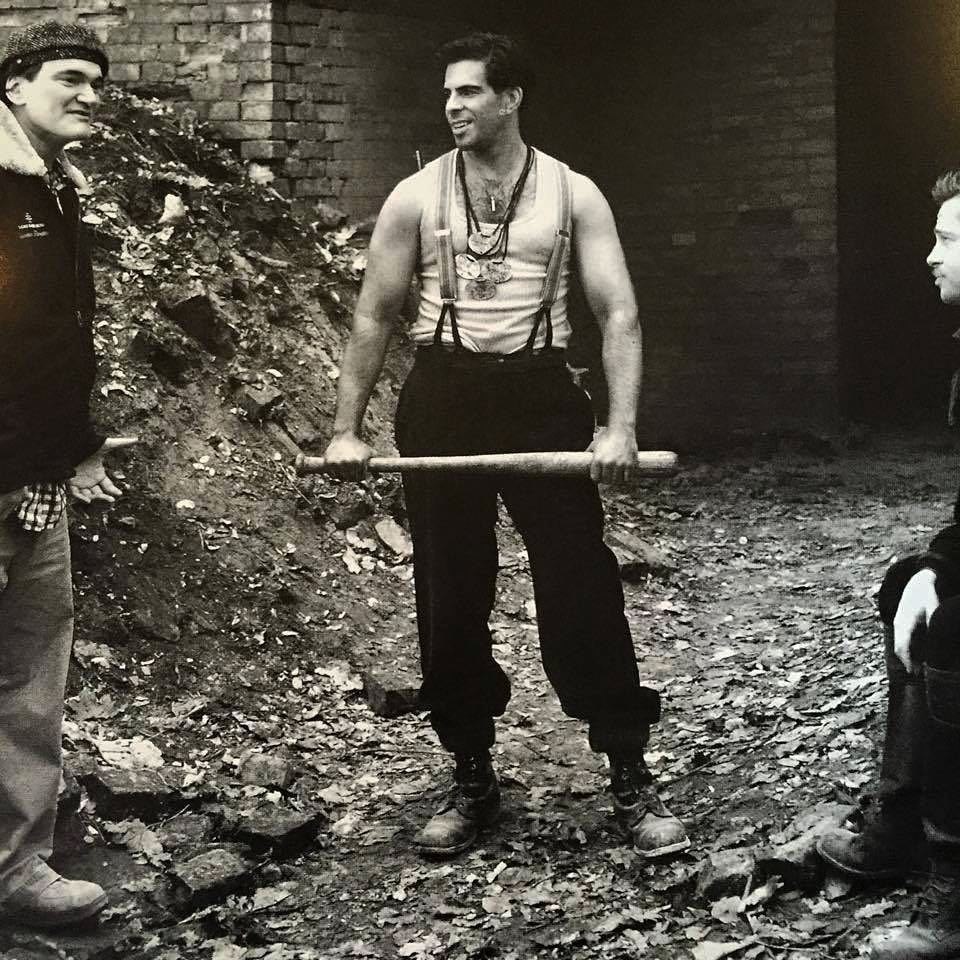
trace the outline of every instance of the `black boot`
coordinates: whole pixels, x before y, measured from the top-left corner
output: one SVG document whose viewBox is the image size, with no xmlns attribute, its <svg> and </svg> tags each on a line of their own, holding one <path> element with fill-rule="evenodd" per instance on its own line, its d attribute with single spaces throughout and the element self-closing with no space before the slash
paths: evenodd
<svg viewBox="0 0 960 960">
<path fill-rule="evenodd" d="M 874 941 L 871 955 L 874 960 L 958 960 L 960 956 L 960 801 L 960 693 L 960 673 L 933 668 L 928 662 L 924 669 L 928 716 L 924 755 L 924 826 L 932 856 L 930 875 L 909 926 Z"/>
<path fill-rule="evenodd" d="M 908 673 L 893 652 L 893 627 L 884 625 L 886 666 L 888 679 L 888 706 L 879 787 L 875 794 L 862 798 L 860 808 L 844 826 L 825 834 L 817 843 L 817 851 L 831 867 L 854 879 L 875 881 L 904 879 L 921 871 L 926 860 L 920 812 L 920 787 L 923 764 L 923 747 L 928 713 L 923 683 L 919 676 Z"/>
<path fill-rule="evenodd" d="M 909 925 L 871 936 L 871 960 L 958 960 L 960 956 L 960 860 L 937 858 L 932 861 L 929 877 L 920 895 Z"/>
<path fill-rule="evenodd" d="M 923 873 L 926 862 L 926 846 L 920 818 L 915 803 L 905 805 L 892 798 L 881 796 L 872 796 L 862 799 L 860 808 L 845 826 L 826 832 L 817 842 L 817 850 L 822 859 L 831 867 L 851 878 L 863 881 L 899 881 L 917 877 Z"/>
<path fill-rule="evenodd" d="M 666 807 L 657 794 L 653 777 L 642 758 L 636 759 L 621 759 L 610 756 L 611 789 L 613 794 L 615 816 L 640 855 L 650 859 L 680 852 L 689 848 L 690 842 L 683 825 Z"/>
<path fill-rule="evenodd" d="M 500 807 L 500 795 L 498 782 L 488 752 L 480 754 L 456 757 L 454 783 L 441 807 L 414 838 L 414 843 L 424 855 L 441 858 L 453 856 L 470 848 L 476 842 L 480 829 L 496 820 Z"/>
</svg>

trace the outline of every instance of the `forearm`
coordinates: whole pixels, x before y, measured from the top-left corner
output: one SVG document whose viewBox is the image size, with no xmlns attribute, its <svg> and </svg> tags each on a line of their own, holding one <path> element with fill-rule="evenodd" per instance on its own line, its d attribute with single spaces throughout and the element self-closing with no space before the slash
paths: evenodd
<svg viewBox="0 0 960 960">
<path fill-rule="evenodd" d="M 334 436 L 349 433 L 358 434 L 369 399 L 382 369 L 391 334 L 391 324 L 369 317 L 357 315 L 342 361 L 339 381 L 337 404 L 333 427 Z"/>
<path fill-rule="evenodd" d="M 608 428 L 635 433 L 637 408 L 642 378 L 642 337 L 640 325 L 635 314 L 631 312 L 612 313 L 603 324 L 603 340 L 602 357 L 605 376 L 607 381 L 609 402 L 607 424 Z"/>
</svg>

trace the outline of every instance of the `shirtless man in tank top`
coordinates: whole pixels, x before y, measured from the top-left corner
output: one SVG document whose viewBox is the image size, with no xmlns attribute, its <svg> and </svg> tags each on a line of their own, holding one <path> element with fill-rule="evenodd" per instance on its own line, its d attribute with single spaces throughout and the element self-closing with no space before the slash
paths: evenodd
<svg viewBox="0 0 960 960">
<path fill-rule="evenodd" d="M 608 755 L 616 817 L 640 854 L 657 858 L 689 847 L 683 824 L 663 806 L 643 757 L 651 726 L 660 716 L 659 694 L 640 683 L 616 560 L 603 541 L 603 513 L 595 482 L 629 481 L 636 458 L 635 416 L 641 377 L 641 336 L 634 293 L 610 207 L 593 182 L 523 142 L 518 114 L 530 81 L 528 68 L 512 39 L 478 33 L 448 44 L 439 53 L 444 72 L 445 110 L 456 148 L 399 184 L 385 202 L 372 235 L 366 272 L 341 370 L 334 434 L 324 455 L 340 478 L 361 479 L 373 450 L 359 436 L 365 408 L 380 373 L 391 331 L 415 272 L 420 280 L 420 304 L 411 334 L 417 348 L 415 364 L 401 392 L 396 417 L 396 443 L 402 455 L 443 455 L 591 449 L 591 478 L 404 475 L 403 483 L 412 537 L 423 683 L 421 694 L 438 738 L 455 759 L 454 788 L 414 841 L 425 855 L 448 857 L 470 848 L 499 810 L 500 794 L 489 751 L 495 740 L 494 718 L 503 714 L 510 696 L 509 680 L 492 655 L 488 618 L 494 602 L 498 557 L 495 528 L 499 495 L 527 546 L 531 566 L 543 665 L 566 714 L 587 721 L 591 749 Z M 609 401 L 608 425 L 595 437 L 590 399 L 572 382 L 563 357 L 570 330 L 566 308 L 570 263 L 576 263 L 589 304 L 601 327 Z"/>
</svg>

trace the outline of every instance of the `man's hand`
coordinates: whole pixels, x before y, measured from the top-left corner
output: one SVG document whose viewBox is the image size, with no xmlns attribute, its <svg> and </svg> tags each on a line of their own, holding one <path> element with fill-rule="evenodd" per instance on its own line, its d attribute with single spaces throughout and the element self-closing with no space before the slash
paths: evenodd
<svg viewBox="0 0 960 960">
<path fill-rule="evenodd" d="M 351 431 L 335 435 L 325 450 L 324 457 L 327 463 L 327 473 L 340 479 L 358 481 L 365 479 L 367 475 L 367 463 L 374 453 L 373 449 Z"/>
<path fill-rule="evenodd" d="M 908 672 L 913 672 L 913 665 L 911 657 L 911 642 L 916 629 L 921 623 L 928 627 L 931 616 L 940 604 L 935 588 L 936 573 L 929 569 L 922 569 L 911 578 L 904 589 L 894 619 L 894 651 Z"/>
<path fill-rule="evenodd" d="M 608 427 L 602 429 L 587 449 L 594 453 L 590 471 L 591 479 L 595 482 L 613 483 L 630 481 L 635 476 L 638 451 L 635 433 L 632 429 Z"/>
<path fill-rule="evenodd" d="M 138 442 L 138 437 L 114 437 L 106 439 L 101 447 L 75 468 L 75 472 L 68 482 L 70 494 L 87 504 L 97 499 L 112 503 L 118 497 L 122 495 L 122 490 L 115 485 L 104 468 L 103 459 L 104 455 L 112 450 L 130 446 Z"/>
</svg>

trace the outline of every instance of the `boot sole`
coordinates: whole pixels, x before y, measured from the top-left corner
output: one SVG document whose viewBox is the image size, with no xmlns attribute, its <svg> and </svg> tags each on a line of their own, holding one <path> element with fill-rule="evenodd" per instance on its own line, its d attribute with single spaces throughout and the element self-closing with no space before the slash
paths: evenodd
<svg viewBox="0 0 960 960">
<path fill-rule="evenodd" d="M 90 903 L 72 910 L 54 915 L 39 913 L 33 913 L 28 910 L 8 910 L 3 912 L 3 917 L 13 922 L 34 928 L 53 929 L 77 925 L 90 920 L 97 916 L 108 904 L 108 896 L 104 894 Z"/>
<path fill-rule="evenodd" d="M 655 859 L 686 851 L 691 847 L 691 841 L 687 838 L 684 840 L 648 851 L 644 851 L 634 847 L 636 852 L 645 859 Z"/>
<path fill-rule="evenodd" d="M 446 859 L 454 857 L 466 851 L 475 846 L 486 829 L 495 824 L 499 817 L 500 811 L 499 807 L 488 819 L 478 822 L 476 831 L 473 836 L 457 844 L 447 847 L 440 847 L 432 846 L 418 842 L 416 838 L 412 839 L 412 844 L 422 856 L 432 859 Z"/>
<path fill-rule="evenodd" d="M 413 840 L 413 843 L 419 853 L 426 858 L 435 859 L 448 859 L 466 851 L 474 846 L 479 841 L 479 830 L 476 836 L 451 847 L 441 848 L 425 845 Z"/>
<path fill-rule="evenodd" d="M 849 878 L 862 881 L 915 881 L 922 878 L 922 871 L 914 868 L 892 868 L 882 871 L 866 871 L 855 868 L 841 862 L 823 850 L 817 845 L 817 853 L 826 864 L 838 872 Z"/>
</svg>

